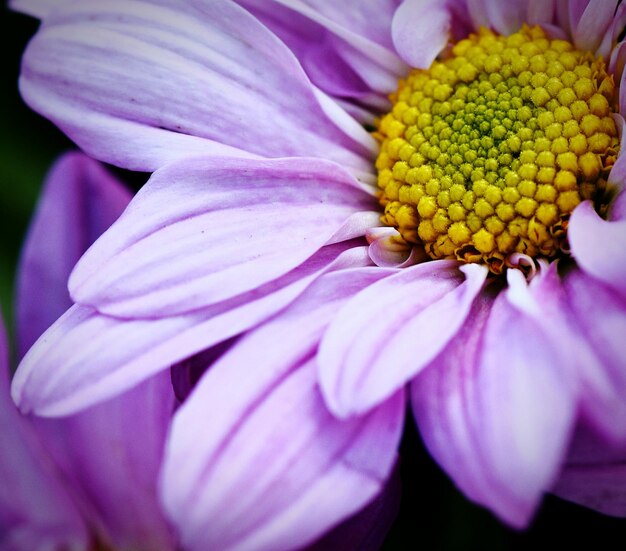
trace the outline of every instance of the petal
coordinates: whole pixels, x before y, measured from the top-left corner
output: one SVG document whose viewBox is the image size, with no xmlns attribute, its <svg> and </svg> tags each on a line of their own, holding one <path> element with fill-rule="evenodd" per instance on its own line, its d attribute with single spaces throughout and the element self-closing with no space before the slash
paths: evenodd
<svg viewBox="0 0 626 551">
<path fill-rule="evenodd" d="M 20 83 L 22 95 L 34 109 L 51 119 L 91 156 L 131 169 L 151 171 L 175 159 L 199 153 L 266 156 L 311 155 L 330 159 L 367 171 L 370 163 L 362 156 L 373 153 L 374 142 L 369 135 L 344 113 L 344 117 L 328 117 L 306 75 L 289 49 L 256 19 L 234 3 L 211 0 L 191 2 L 175 0 L 166 5 L 156 0 L 110 1 L 89 0 L 67 3 L 50 14 L 26 50 Z"/>
<path fill-rule="evenodd" d="M 580 17 L 578 11 L 569 18 L 572 23 L 571 31 L 573 42 L 579 50 L 595 52 L 600 45 L 606 33 L 607 28 L 613 20 L 617 4 L 617 0 L 589 0 Z"/>
<path fill-rule="evenodd" d="M 13 397 L 23 411 L 49 416 L 67 415 L 125 391 L 154 374 L 190 356 L 253 327 L 282 309 L 306 289 L 309 284 L 326 271 L 368 265 L 367 248 L 361 247 L 355 248 L 348 243 L 325 247 L 301 266 L 288 274 L 260 288 L 209 308 L 187 315 L 157 319 L 125 320 L 101 315 L 87 307 L 75 306 L 57 321 L 32 347 L 19 366 L 13 381 Z"/>
<path fill-rule="evenodd" d="M 507 523 L 519 528 L 526 525 L 545 491 L 550 487 L 557 475 L 575 417 L 575 400 L 576 378 L 568 377 L 567 365 L 563 365 L 557 352 L 559 344 L 552 343 L 536 320 L 511 304 L 506 293 L 500 293 L 491 308 L 487 297 L 477 306 L 464 327 L 452 343 L 413 383 L 413 405 L 419 427 L 428 449 L 469 498 L 489 508 Z"/>
<path fill-rule="evenodd" d="M 72 305 L 67 288 L 67 281 L 73 267 L 84 252 L 120 215 L 130 200 L 131 193 L 96 162 L 79 153 L 70 153 L 60 158 L 51 170 L 46 181 L 22 251 L 18 272 L 16 316 L 20 358 L 43 332 L 67 309 Z"/>
<path fill-rule="evenodd" d="M 567 462 L 558 481 L 552 490 L 558 496 L 593 509 L 605 514 L 622 517 L 626 517 L 626 448 L 611 448 L 603 440 L 583 426 L 579 429 L 575 435 Z"/>
<path fill-rule="evenodd" d="M 346 421 L 335 420 L 325 407 L 317 385 L 313 356 L 324 328 L 340 306 L 350 295 L 381 277 L 385 271 L 376 267 L 335 272 L 322 277 L 285 312 L 239 341 L 206 373 L 175 417 L 163 472 L 163 500 L 167 511 L 181 534 L 183 545 L 190 549 L 230 549 L 273 550 L 298 548 L 309 543 L 368 503 L 381 489 L 393 466 L 403 418 L 403 394 L 399 393 L 368 415 Z"/>
<path fill-rule="evenodd" d="M 0 546 L 11 551 L 31 551 L 35 549 L 84 549 L 89 547 L 89 537 L 75 503 L 70 497 L 31 426 L 26 419 L 20 416 L 12 401 L 8 391 L 8 353 L 4 326 L 0 320 L 0 429 L 3 444 L 0 451 Z"/>
<path fill-rule="evenodd" d="M 67 2 L 70 0 L 9 0 L 8 4 L 11 9 L 40 19 L 44 18 L 46 16 L 63 2 Z"/>
<path fill-rule="evenodd" d="M 156 485 L 163 455 L 166 434 L 174 408 L 175 401 L 169 374 L 164 372 L 120 396 L 72 416 L 56 419 L 33 419 L 38 433 L 48 447 L 65 480 L 89 506 L 92 512 L 91 525 L 101 526 L 110 547 L 117 549 L 156 549 L 164 551 L 174 548 L 173 539 L 158 502 Z"/>
<path fill-rule="evenodd" d="M 264 0 L 238 0 L 238 3 L 250 11 L 287 44 L 294 53 L 309 77 L 315 85 L 336 98 L 354 98 L 365 104 L 381 102 L 381 96 L 373 94 L 371 89 L 347 62 L 341 57 L 332 34 L 319 24 L 285 6 Z"/>
<path fill-rule="evenodd" d="M 518 0 L 467 0 L 468 9 L 476 30 L 481 26 L 491 28 L 501 34 L 507 35 L 517 31 L 525 20 L 525 3 Z"/>
<path fill-rule="evenodd" d="M 339 314 L 330 326 L 321 343 L 319 355 L 320 385 L 331 410 L 341 418 L 365 411 L 393 394 L 430 362 L 442 350 L 464 322 L 473 301 L 484 283 L 487 273 L 486 268 L 476 265 L 465 266 L 462 270 L 467 275 L 464 282 L 456 261 L 434 261 L 407 268 L 359 293 Z"/>
<path fill-rule="evenodd" d="M 410 66 L 420 68 L 428 68 L 447 44 L 450 36 L 452 13 L 446 3 L 435 0 L 406 0 L 398 9 L 394 15 L 392 27 L 394 45 L 401 56 Z"/>
<path fill-rule="evenodd" d="M 357 514 L 345 521 L 312 545 L 307 547 L 305 551 L 326 551 L 331 550 L 354 551 L 376 551 L 382 548 L 385 537 L 392 526 L 400 507 L 401 482 L 400 475 L 400 470 L 397 465 L 381 493 L 373 501 Z"/>
<path fill-rule="evenodd" d="M 103 313 L 124 317 L 148 317 L 179 314 L 202 308 L 254 289 L 286 273 L 299 265 L 324 245 L 355 211 L 371 209 L 373 199 L 357 188 L 357 182 L 337 166 L 320 160 L 290 159 L 270 161 L 200 158 L 174 164 L 158 171 L 137 195 L 124 215 L 81 259 L 70 279 L 70 290 L 75 302 L 96 308 Z"/>
<path fill-rule="evenodd" d="M 609 222 L 602 219 L 595 211 L 589 201 L 578 206 L 572 213 L 568 228 L 568 237 L 572 253 L 582 270 L 618 291 L 626 297 L 626 220 L 622 220 Z"/>
<path fill-rule="evenodd" d="M 394 51 L 390 36 L 391 20 L 397 3 L 386 0 L 377 0 L 366 2 L 329 3 L 324 0 L 276 0 L 271 6 L 271 18 L 277 13 L 285 12 L 285 8 L 308 19 L 308 25 L 319 26 L 327 31 L 331 38 L 329 44 L 339 58 L 346 62 L 351 69 L 375 92 L 388 94 L 397 88 L 397 78 L 406 73 L 407 68 Z M 295 17 L 290 24 L 297 28 L 305 24 L 301 18 Z M 258 1 L 244 0 L 246 5 L 258 6 Z M 268 7 L 260 10 L 256 7 L 255 13 L 269 12 Z M 278 34 L 283 37 L 284 32 Z"/>
</svg>

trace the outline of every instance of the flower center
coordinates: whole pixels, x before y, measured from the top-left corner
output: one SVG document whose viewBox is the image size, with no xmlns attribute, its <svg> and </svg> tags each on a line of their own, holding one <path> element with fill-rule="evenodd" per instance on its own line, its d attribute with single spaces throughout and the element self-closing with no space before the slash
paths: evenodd
<svg viewBox="0 0 626 551">
<path fill-rule="evenodd" d="M 375 136 L 382 142 L 376 163 L 384 223 L 397 229 L 406 243 L 423 244 L 426 254 L 435 259 L 450 258 L 487 264 L 493 273 L 501 273 L 512 253 L 555 258 L 565 247 L 568 216 L 582 200 L 592 199 L 600 212 L 605 206 L 606 178 L 617 156 L 619 138 L 611 110 L 617 99 L 613 77 L 607 74 L 603 60 L 577 50 L 568 41 L 548 39 L 541 27 L 525 28 L 505 38 L 485 29 L 459 42 L 428 70 L 414 69 L 392 95 L 393 109 L 380 120 Z"/>
</svg>

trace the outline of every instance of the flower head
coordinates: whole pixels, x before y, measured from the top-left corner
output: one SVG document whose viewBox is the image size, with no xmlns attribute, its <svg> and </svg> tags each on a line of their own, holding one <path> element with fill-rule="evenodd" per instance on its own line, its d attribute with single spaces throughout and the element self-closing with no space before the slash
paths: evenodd
<svg viewBox="0 0 626 551">
<path fill-rule="evenodd" d="M 25 54 L 21 85 L 23 96 L 95 157 L 129 168 L 156 171 L 116 224 L 81 258 L 69 281 L 74 305 L 31 350 L 15 375 L 14 397 L 25 410 L 61 416 L 111 396 L 224 341 L 218 354 L 195 357 L 208 368 L 175 415 L 162 476 L 161 499 L 189 549 L 289 549 L 305 545 L 371 501 L 391 472 L 402 427 L 407 384 L 420 433 L 433 456 L 466 494 L 518 528 L 527 525 L 542 496 L 558 480 L 574 430 L 589 430 L 607 447 L 626 443 L 626 373 L 622 335 L 626 324 L 624 157 L 619 155 L 624 108 L 622 33 L 626 10 L 615 2 L 479 2 L 414 0 L 343 3 L 319 1 L 161 1 L 61 3 L 51 10 L 34 0 L 14 2 L 45 20 Z M 563 477 L 558 492 L 597 506 L 597 497 L 576 490 L 576 477 Z M 624 513 L 607 499 L 602 510 Z"/>
</svg>

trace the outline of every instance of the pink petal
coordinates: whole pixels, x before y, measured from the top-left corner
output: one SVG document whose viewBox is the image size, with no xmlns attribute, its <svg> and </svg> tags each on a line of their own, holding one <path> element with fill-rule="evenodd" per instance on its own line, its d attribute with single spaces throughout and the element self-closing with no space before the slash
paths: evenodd
<svg viewBox="0 0 626 551">
<path fill-rule="evenodd" d="M 329 407 L 336 415 L 343 417 L 364 412 L 393 394 L 437 356 L 462 325 L 474 299 L 482 287 L 487 274 L 486 268 L 476 265 L 469 265 L 461 268 L 467 277 L 465 281 L 456 261 L 434 261 L 407 268 L 359 293 L 338 315 L 329 328 L 321 344 L 319 355 L 320 383 Z"/>
<path fill-rule="evenodd" d="M 14 551 L 29 551 L 37 549 L 87 548 L 89 543 L 85 525 L 74 502 L 61 482 L 35 432 L 25 418 L 20 416 L 10 397 L 8 389 L 8 353 L 4 326 L 0 320 L 0 431 L 3 443 L 0 450 L 0 539 L 3 549 Z"/>
<path fill-rule="evenodd" d="M 156 549 L 163 551 L 175 549 L 172 535 L 158 503 L 157 492 L 157 477 L 160 470 L 166 435 L 175 404 L 169 373 L 164 372 L 116 398 L 69 417 L 58 419 L 33 419 L 39 436 L 48 447 L 63 479 L 84 502 L 91 517 L 89 521 L 92 526 L 98 526 L 104 533 L 109 547 L 117 549 Z"/>
<path fill-rule="evenodd" d="M 376 267 L 335 272 L 322 277 L 297 301 L 279 316 L 237 342 L 205 375 L 176 415 L 163 472 L 163 499 L 168 513 L 180 532 L 184 547 L 191 549 L 293 549 L 308 544 L 368 503 L 380 490 L 393 465 L 402 426 L 404 400 L 401 392 L 366 416 L 342 422 L 334 418 L 325 407 L 317 385 L 313 357 L 322 332 L 339 307 L 355 292 L 382 277 L 385 271 Z"/>
<path fill-rule="evenodd" d="M 282 309 L 307 288 L 309 284 L 326 271 L 368 265 L 369 261 L 365 247 L 355 248 L 349 243 L 325 247 L 301 266 L 284 276 L 260 288 L 203 310 L 186 315 L 156 319 L 125 320 L 101 315 L 88 307 L 74 306 L 42 336 L 21 362 L 13 381 L 13 398 L 24 412 L 33 411 L 40 415 L 57 416 L 75 412 L 125 391 L 163 369 L 207 348 L 253 327 Z"/>
<path fill-rule="evenodd" d="M 500 293 L 490 310 L 490 301 L 478 302 L 464 327 L 449 347 L 413 382 L 413 405 L 420 430 L 427 446 L 435 458 L 468 497 L 487 507 L 508 523 L 518 528 L 526 525 L 545 491 L 550 487 L 557 475 L 575 417 L 575 392 L 578 378 L 570 376 L 558 353 L 559 343 L 552 343 L 534 317 L 510 304 L 505 293 Z M 510 277 L 510 282 L 516 286 L 524 284 Z M 517 295 L 523 294 L 524 289 L 514 289 Z"/>
<path fill-rule="evenodd" d="M 501 34 L 510 34 L 518 30 L 525 21 L 525 13 L 526 7 L 525 3 L 518 0 L 467 0 L 468 10 L 477 30 L 481 25 L 492 29 Z"/>
<path fill-rule="evenodd" d="M 572 213 L 568 228 L 568 237 L 572 253 L 581 269 L 626 296 L 626 220 L 613 221 L 609 222 L 602 219 L 595 211 L 589 201 L 578 206 Z"/>
<path fill-rule="evenodd" d="M 16 316 L 20 358 L 43 332 L 72 304 L 67 289 L 67 281 L 72 268 L 89 245 L 95 241 L 120 215 L 130 200 L 131 193 L 96 162 L 79 153 L 70 153 L 60 158 L 49 173 L 23 248 L 18 271 Z"/>
<path fill-rule="evenodd" d="M 133 2 L 89 0 L 64 4 L 50 14 L 26 50 L 20 83 L 22 95 L 34 109 L 51 119 L 91 156 L 131 169 L 151 171 L 178 158 L 200 153 L 276 157 L 292 155 L 320 156 L 365 171 L 371 169 L 365 157 L 373 153 L 374 142 L 364 129 L 344 113 L 327 115 L 328 105 L 321 105 L 318 95 L 290 50 L 257 20 L 234 3 L 215 0 L 197 2 L 144 0 Z"/>
<path fill-rule="evenodd" d="M 448 43 L 450 36 L 452 13 L 447 3 L 436 0 L 406 0 L 398 9 L 395 14 L 392 25 L 393 39 L 396 49 L 401 56 L 410 66 L 420 68 L 428 68 Z"/>
<path fill-rule="evenodd" d="M 122 217 L 81 259 L 70 279 L 70 292 L 77 303 L 92 306 L 107 314 L 130 318 L 181 314 L 215 304 L 256 288 L 294 269 L 324 245 L 355 211 L 371 209 L 373 199 L 359 189 L 355 180 L 335 165 L 320 160 L 290 159 L 271 161 L 246 161 L 230 159 L 199 158 L 174 164 L 156 172 L 138 194 Z"/>
</svg>

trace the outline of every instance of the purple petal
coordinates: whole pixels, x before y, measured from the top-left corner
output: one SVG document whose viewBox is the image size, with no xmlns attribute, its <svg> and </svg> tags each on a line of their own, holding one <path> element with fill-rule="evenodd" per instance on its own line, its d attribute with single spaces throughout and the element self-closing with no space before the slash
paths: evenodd
<svg viewBox="0 0 626 551">
<path fill-rule="evenodd" d="M 501 34 L 510 34 L 518 30 L 525 21 L 525 3 L 518 0 L 467 0 L 468 10 L 477 30 L 481 25 L 492 29 Z"/>
<path fill-rule="evenodd" d="M 595 52 L 599 47 L 606 33 L 607 29 L 613 20 L 618 1 L 616 0 L 589 0 L 581 14 L 579 6 L 572 6 L 570 18 L 572 39 L 576 47 L 581 50 Z"/>
<path fill-rule="evenodd" d="M 2 436 L 2 446 L 0 450 L 0 546 L 11 551 L 31 551 L 35 549 L 81 549 L 89 547 L 89 536 L 86 532 L 84 523 L 76 507 L 59 478 L 35 433 L 26 419 L 20 416 L 10 397 L 8 389 L 8 353 L 4 326 L 0 320 L 0 432 Z"/>
<path fill-rule="evenodd" d="M 363 268 L 337 272 L 323 276 L 297 301 L 279 316 L 237 342 L 205 375 L 176 415 L 167 452 L 163 475 L 163 499 L 168 513 L 181 534 L 183 543 L 188 549 L 294 549 L 309 543 L 368 503 L 379 492 L 393 465 L 402 425 L 404 399 L 401 392 L 366 416 L 344 421 L 336 420 L 325 407 L 317 386 L 314 355 L 321 334 L 332 317 L 349 296 L 383 276 L 386 271 L 376 268 Z"/>
<path fill-rule="evenodd" d="M 551 491 L 558 496 L 593 509 L 608 515 L 626 517 L 626 450 L 623 446 L 619 448 L 612 448 L 591 432 L 583 429 L 578 431 L 575 436 L 568 460 L 557 483 Z"/>
<path fill-rule="evenodd" d="M 176 163 L 158 171 L 137 195 L 123 216 L 80 260 L 70 280 L 70 290 L 75 302 L 96 308 L 103 313 L 124 317 L 148 317 L 180 314 L 212 305 L 263 285 L 298 266 L 325 244 L 353 213 L 372 208 L 372 198 L 359 189 L 356 181 L 336 165 L 319 160 L 293 159 L 271 161 L 202 158 Z"/>
<path fill-rule="evenodd" d="M 52 10 L 60 5 L 64 1 L 70 1 L 68 0 L 9 0 L 8 4 L 11 9 L 41 19 L 48 15 Z"/>
<path fill-rule="evenodd" d="M 475 264 L 461 268 L 466 275 L 465 281 L 456 261 L 434 261 L 407 268 L 359 293 L 339 314 L 330 326 L 321 344 L 319 353 L 320 385 L 330 408 L 337 416 L 344 417 L 365 411 L 393 394 L 436 357 L 462 325 L 474 299 L 482 287 L 488 270 Z"/>
<path fill-rule="evenodd" d="M 46 17 L 44 24 L 26 50 L 20 83 L 23 96 L 34 109 L 51 119 L 91 156 L 131 169 L 151 171 L 176 159 L 194 154 L 253 155 L 276 157 L 295 155 L 320 156 L 365 171 L 369 170 L 368 156 L 373 152 L 374 142 L 364 129 L 346 114 L 328 113 L 327 101 L 322 102 L 290 50 L 256 19 L 234 3 L 215 0 L 196 2 L 145 0 L 133 2 L 89 0 L 64 4 Z"/>
<path fill-rule="evenodd" d="M 452 14 L 448 4 L 437 0 L 406 0 L 398 9 L 395 14 L 392 27 L 394 44 L 399 54 L 411 67 L 428 68 L 449 41 L 450 35 Z"/>
<path fill-rule="evenodd" d="M 312 545 L 307 547 L 305 551 L 326 551 L 330 550 L 353 551 L 376 551 L 381 549 L 386 535 L 391 528 L 400 508 L 401 481 L 399 468 L 397 465 L 381 493 L 373 501 L 357 514 L 345 521 Z"/>
<path fill-rule="evenodd" d="M 386 0 L 377 0 L 366 2 L 329 3 L 323 0 L 289 1 L 279 0 L 269 6 L 261 4 L 256 0 L 243 0 L 243 4 L 251 8 L 265 21 L 269 18 L 274 21 L 277 14 L 283 23 L 277 28 L 276 23 L 271 27 L 278 31 L 279 36 L 284 37 L 291 26 L 291 32 L 304 28 L 317 27 L 328 32 L 320 35 L 326 38 L 332 53 L 325 56 L 332 68 L 337 57 L 346 63 L 370 89 L 378 93 L 387 94 L 396 89 L 398 77 L 406 73 L 407 68 L 394 51 L 391 41 L 390 31 L 392 17 L 398 2 Z M 288 24 L 286 18 L 289 11 L 296 15 Z M 309 55 L 312 51 L 302 47 L 300 54 Z M 319 55 L 319 45 L 314 51 Z"/>
<path fill-rule="evenodd" d="M 239 4 L 245 7 L 266 25 L 289 46 L 314 84 L 327 93 L 337 98 L 352 98 L 367 103 L 371 100 L 375 101 L 371 90 L 362 79 L 339 54 L 335 46 L 336 40 L 323 26 L 315 23 L 306 17 L 282 5 L 264 0 L 238 0 Z"/>
<path fill-rule="evenodd" d="M 626 220 L 613 221 L 609 222 L 602 219 L 595 211 L 590 202 L 584 202 L 575 209 L 571 216 L 568 228 L 568 237 L 572 253 L 582 270 L 618 291 L 626 297 L 626 232 Z"/>
<path fill-rule="evenodd" d="M 70 484 L 90 510 L 90 523 L 104 533 L 109 547 L 119 549 L 174 549 L 171 533 L 159 507 L 156 483 L 163 455 L 166 434 L 173 411 L 175 401 L 168 373 L 164 372 L 119 397 L 72 416 L 59 419 L 33 419 L 39 435 L 48 447 L 66 482 Z"/>
<path fill-rule="evenodd" d="M 325 247 L 301 266 L 284 276 L 262 287 L 206 309 L 188 315 L 158 319 L 126 320 L 104 316 L 87 307 L 75 306 L 56 322 L 36 343 L 22 361 L 13 380 L 13 398 L 25 412 L 33 411 L 41 415 L 67 415 L 122 392 L 169 366 L 252 327 L 279 311 L 306 289 L 309 284 L 326 271 L 368 265 L 367 248 L 344 243 Z"/>
<path fill-rule="evenodd" d="M 558 472 L 569 438 L 575 414 L 576 373 L 572 378 L 558 354 L 559 343 L 553 343 L 533 317 L 513 306 L 507 299 L 507 293 L 500 293 L 492 307 L 488 300 L 478 302 L 471 316 L 452 343 L 413 383 L 413 405 L 419 427 L 427 446 L 435 458 L 468 497 L 489 508 L 506 522 L 518 528 L 526 525 L 545 491 L 551 486 Z M 511 284 L 524 285 L 511 279 Z M 515 289 L 519 296 L 523 289 Z"/>
<path fill-rule="evenodd" d="M 67 309 L 72 305 L 67 288 L 67 281 L 73 267 L 84 252 L 120 215 L 130 200 L 131 193 L 96 162 L 79 153 L 70 153 L 60 158 L 49 173 L 23 249 L 18 272 L 16 317 L 19 347 L 18 354 L 20 358 L 42 333 Z"/>
</svg>

